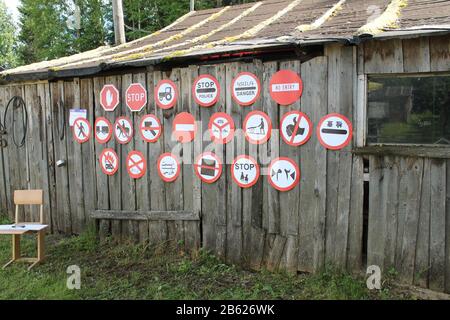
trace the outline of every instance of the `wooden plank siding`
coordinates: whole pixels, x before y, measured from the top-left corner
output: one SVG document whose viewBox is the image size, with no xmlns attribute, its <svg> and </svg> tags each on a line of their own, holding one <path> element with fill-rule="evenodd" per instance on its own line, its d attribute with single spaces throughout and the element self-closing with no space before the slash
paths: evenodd
<svg viewBox="0 0 450 320">
<path fill-rule="evenodd" d="M 383 153 L 383 148 L 379 147 L 377 152 L 368 152 L 370 167 L 369 207 L 368 264 L 377 264 L 385 270 L 395 269 L 403 282 L 429 288 L 434 290 L 450 292 L 450 243 L 449 214 L 450 210 L 448 201 L 450 174 L 448 170 L 448 157 L 429 152 L 423 156 L 388 152 Z M 361 53 L 358 64 L 363 66 L 364 75 L 388 74 L 392 73 L 415 74 L 422 72 L 450 72 L 450 36 L 442 36 L 367 42 L 359 49 Z M 359 108 L 365 108 L 361 102 Z"/>
<path fill-rule="evenodd" d="M 194 65 L 167 70 L 149 68 L 135 73 L 63 80 L 40 84 L 0 86 L 0 111 L 2 116 L 8 100 L 15 95 L 24 96 L 29 112 L 29 135 L 23 148 L 15 148 L 11 134 L 5 135 L 9 147 L 0 149 L 0 209 L 12 217 L 12 191 L 21 188 L 43 188 L 46 200 L 46 219 L 54 232 L 69 234 L 83 232 L 91 221 L 90 212 L 102 212 L 106 214 L 95 217 L 100 239 L 111 236 L 113 240 L 154 244 L 173 243 L 181 250 L 196 250 L 201 247 L 214 253 L 226 262 L 241 265 L 253 269 L 286 270 L 290 272 L 318 272 L 328 264 L 344 270 L 359 272 L 366 267 L 363 258 L 363 207 L 368 204 L 367 265 L 378 264 L 385 272 L 395 267 L 402 281 L 442 291 L 450 291 L 450 185 L 450 159 L 386 154 L 363 154 L 351 152 L 354 147 L 364 147 L 365 133 L 365 82 L 370 74 L 384 74 L 450 71 L 448 37 L 366 41 L 357 47 L 334 44 L 325 46 L 324 55 L 307 60 L 255 61 Z M 106 144 L 99 144 L 93 137 L 82 146 L 74 142 L 68 124 L 69 108 L 88 109 L 88 118 L 93 127 L 96 117 L 106 117 L 112 123 L 121 115 L 128 115 L 134 123 L 134 138 L 128 145 L 119 145 L 114 137 Z M 315 130 L 320 118 L 331 112 L 341 113 L 353 121 L 354 137 L 350 145 L 339 151 L 326 150 L 318 141 Z M 280 69 L 292 69 L 300 74 L 304 82 L 303 97 L 291 106 L 278 106 L 269 94 L 269 83 L 272 75 Z M 298 147 L 287 146 L 280 137 L 278 130 L 281 117 L 290 110 L 299 110 L 307 114 L 314 124 L 312 137 L 305 145 Z M 267 165 L 277 156 L 291 156 L 300 167 L 301 177 L 299 185 L 288 193 L 277 192 L 267 181 Z M 233 78 L 242 70 L 258 74 L 262 87 L 260 99 L 252 106 L 242 108 L 232 99 L 230 89 Z M 244 118 L 252 110 L 263 110 L 271 118 L 274 131 L 266 144 L 255 146 L 246 141 L 241 130 Z M 238 154 L 249 154 L 258 159 L 262 174 L 257 184 L 250 189 L 241 189 L 231 178 L 231 162 Z M 191 88 L 195 78 L 204 73 L 214 75 L 222 86 L 219 102 L 212 108 L 199 107 L 193 99 Z M 235 140 L 225 145 L 211 143 L 207 129 L 211 115 L 222 110 L 233 117 L 237 130 Z M 213 184 L 204 183 L 194 174 L 193 161 L 203 151 L 214 151 L 224 162 L 222 176 Z M 181 111 L 191 112 L 199 122 L 197 136 L 193 142 L 179 145 L 172 138 L 172 125 L 175 115 Z M 157 158 L 164 152 L 174 152 L 182 161 L 182 172 L 174 183 L 164 183 L 157 174 Z M 171 109 L 163 110 L 155 105 L 154 88 L 161 79 L 170 79 L 176 83 L 180 93 L 177 104 Z M 148 103 L 140 113 L 130 113 L 125 102 L 125 91 L 131 82 L 140 82 L 148 90 Z M 144 114 L 156 114 L 163 126 L 163 133 L 156 143 L 145 143 L 138 132 L 140 119 Z M 130 179 L 124 161 L 131 150 L 141 151 L 147 158 L 147 172 L 141 180 Z M 99 165 L 99 155 L 105 147 L 115 149 L 121 161 L 120 170 L 113 176 L 104 176 Z M 100 107 L 99 94 L 104 84 L 114 84 L 122 96 L 115 112 L 106 112 Z M 364 164 L 369 161 L 369 201 L 364 203 Z M 58 130 L 59 115 L 66 117 L 65 127 Z M 21 211 L 21 217 L 34 216 L 34 211 Z M 192 213 L 198 219 L 185 219 L 183 212 Z M 65 166 L 57 167 L 55 162 L 61 159 L 68 161 Z M 141 218 L 151 212 L 158 213 L 154 219 Z M 120 212 L 116 219 L 107 212 Z M 159 218 L 166 212 L 171 219 Z M 66 136 L 60 140 L 61 129 Z M 62 107 L 64 115 L 58 113 Z"/>
</svg>

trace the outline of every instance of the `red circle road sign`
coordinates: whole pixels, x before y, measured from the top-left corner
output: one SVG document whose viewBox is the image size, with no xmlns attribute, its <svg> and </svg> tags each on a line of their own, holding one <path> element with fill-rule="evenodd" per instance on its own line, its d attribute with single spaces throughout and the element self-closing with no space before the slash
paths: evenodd
<svg viewBox="0 0 450 320">
<path fill-rule="evenodd" d="M 209 183 L 213 183 L 218 180 L 222 172 L 222 164 L 220 160 L 214 153 L 210 152 L 206 152 L 199 155 L 194 163 L 195 173 L 203 182 Z"/>
<path fill-rule="evenodd" d="M 195 102 L 199 105 L 203 107 L 210 107 L 218 101 L 220 93 L 220 86 L 216 78 L 210 75 L 199 75 L 194 82 L 192 89 L 193 94 Z"/>
<path fill-rule="evenodd" d="M 127 155 L 126 166 L 127 170 L 131 178 L 136 179 L 138 179 L 142 177 L 145 173 L 147 165 L 144 156 L 141 152 L 137 151 L 132 151 Z"/>
<path fill-rule="evenodd" d="M 301 79 L 297 73 L 290 70 L 280 70 L 272 76 L 270 81 L 269 88 L 272 99 L 278 103 L 278 104 L 286 106 L 292 104 L 298 100 L 301 96 L 303 91 L 303 83 Z"/>
<path fill-rule="evenodd" d="M 179 142 L 184 143 L 190 142 L 194 139 L 196 131 L 196 125 L 194 116 L 191 114 L 186 112 L 182 112 L 175 116 L 173 122 L 173 126 L 172 130 L 175 137 Z"/>
<path fill-rule="evenodd" d="M 310 138 L 312 134 L 313 128 L 312 122 L 307 115 L 299 111 L 291 111 L 285 114 L 284 114 L 280 122 L 280 133 L 283 141 L 289 145 L 294 146 L 299 146 L 305 144 Z"/>
<path fill-rule="evenodd" d="M 173 107 L 176 103 L 178 98 L 178 91 L 176 85 L 173 81 L 169 80 L 160 80 L 155 89 L 155 101 L 158 106 L 163 109 L 169 109 Z"/>
<path fill-rule="evenodd" d="M 152 143 L 157 141 L 160 136 L 162 132 L 162 128 L 161 124 L 159 120 L 155 115 L 149 114 L 143 116 L 140 123 L 140 132 L 141 136 L 144 140 L 144 141 Z"/>
<path fill-rule="evenodd" d="M 100 103 L 104 110 L 107 111 L 114 111 L 117 106 L 119 103 L 119 92 L 117 88 L 113 85 L 111 84 L 106 84 L 108 85 L 104 85 L 100 93 Z"/>
<path fill-rule="evenodd" d="M 146 104 L 147 102 L 147 92 L 145 88 L 139 83 L 134 83 L 130 85 L 126 91 L 126 103 L 129 109 L 133 112 L 137 112 L 141 111 Z"/>
<path fill-rule="evenodd" d="M 117 171 L 119 167 L 119 159 L 116 153 L 113 149 L 107 148 L 109 149 L 104 149 L 100 155 L 99 161 L 103 173 L 107 175 L 114 175 Z"/>
<path fill-rule="evenodd" d="M 280 191 L 288 191 L 292 189 L 299 183 L 300 179 L 300 171 L 297 164 L 293 160 L 289 158 L 284 157 L 274 158 L 270 164 L 268 170 L 268 179 L 270 184 L 276 189 Z"/>
<path fill-rule="evenodd" d="M 232 95 L 233 99 L 241 106 L 247 106 L 251 105 L 256 102 L 260 95 L 261 91 L 261 87 L 259 79 L 253 73 L 247 72 L 240 73 L 233 79 L 231 87 Z"/>
<path fill-rule="evenodd" d="M 243 188 L 248 188 L 254 185 L 258 181 L 260 174 L 260 169 L 258 164 L 256 160 L 252 157 L 248 155 L 241 155 L 236 157 L 232 164 L 231 169 L 231 175 L 236 184 Z"/>
<path fill-rule="evenodd" d="M 163 153 L 159 158 L 157 162 L 158 173 L 161 179 L 166 182 L 171 182 L 175 181 L 178 177 L 180 173 L 181 169 L 180 163 L 177 157 L 170 153 Z"/>
<path fill-rule="evenodd" d="M 246 117 L 243 124 L 243 128 L 245 133 L 245 136 L 248 141 L 253 144 L 262 144 L 266 142 L 270 138 L 272 129 L 272 124 L 270 119 L 268 115 L 261 111 L 251 111 Z"/>
<path fill-rule="evenodd" d="M 109 120 L 103 117 L 100 117 L 96 119 L 94 127 L 95 127 L 95 138 L 98 143 L 102 144 L 107 143 L 110 139 L 112 135 L 112 126 Z"/>
<path fill-rule="evenodd" d="M 81 144 L 89 140 L 91 133 L 91 126 L 87 119 L 82 118 L 78 118 L 74 120 L 73 130 L 73 136 L 76 141 Z"/>
<path fill-rule="evenodd" d="M 351 122 L 344 116 L 340 114 L 336 113 L 332 113 L 323 117 L 319 122 L 317 129 L 317 135 L 320 143 L 326 148 L 332 150 L 338 150 L 343 148 L 349 144 L 351 140 L 353 131 Z"/>
<path fill-rule="evenodd" d="M 130 142 L 133 136 L 133 127 L 131 121 L 128 117 L 123 116 L 116 119 L 114 126 L 114 134 L 117 141 L 121 144 L 126 144 Z"/>
<path fill-rule="evenodd" d="M 225 144 L 232 140 L 234 135 L 235 127 L 234 121 L 231 116 L 227 114 L 222 112 L 218 112 L 213 114 L 210 119 L 208 127 L 209 129 L 211 140 L 216 143 L 221 144 Z"/>
</svg>

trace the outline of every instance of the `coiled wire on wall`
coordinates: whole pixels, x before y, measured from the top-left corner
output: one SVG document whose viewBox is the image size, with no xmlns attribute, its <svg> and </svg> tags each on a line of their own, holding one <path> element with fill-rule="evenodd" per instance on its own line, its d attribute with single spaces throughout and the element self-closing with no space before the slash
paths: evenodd
<svg viewBox="0 0 450 320">
<path fill-rule="evenodd" d="M 8 128 L 6 120 L 9 109 L 12 105 L 12 129 L 11 127 L 13 141 L 17 148 L 24 147 L 26 139 L 28 127 L 28 115 L 27 111 L 26 104 L 22 97 L 18 96 L 13 96 L 9 101 L 5 109 L 3 119 L 3 123 L 0 123 L 0 131 L 7 135 L 7 128 Z M 22 129 L 23 135 L 19 142 L 17 139 L 15 127 L 16 123 L 16 112 L 19 108 L 22 109 Z"/>
</svg>

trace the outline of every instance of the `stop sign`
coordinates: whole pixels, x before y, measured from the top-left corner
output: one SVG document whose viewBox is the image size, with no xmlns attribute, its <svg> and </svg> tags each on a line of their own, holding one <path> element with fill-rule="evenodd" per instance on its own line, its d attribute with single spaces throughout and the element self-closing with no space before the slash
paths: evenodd
<svg viewBox="0 0 450 320">
<path fill-rule="evenodd" d="M 142 110 L 142 108 L 146 105 L 147 101 L 147 93 L 145 88 L 139 83 L 134 83 L 130 85 L 126 91 L 126 103 L 130 110 L 134 112 L 138 112 Z"/>
<path fill-rule="evenodd" d="M 107 111 L 114 111 L 117 106 L 119 103 L 119 92 L 117 88 L 113 85 L 111 84 L 106 84 L 108 85 L 104 85 L 100 93 L 100 103 L 104 110 Z"/>
</svg>

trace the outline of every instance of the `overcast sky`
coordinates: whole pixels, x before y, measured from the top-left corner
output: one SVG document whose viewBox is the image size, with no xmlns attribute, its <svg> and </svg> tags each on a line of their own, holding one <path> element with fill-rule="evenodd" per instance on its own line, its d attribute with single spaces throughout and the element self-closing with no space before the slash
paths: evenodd
<svg viewBox="0 0 450 320">
<path fill-rule="evenodd" d="M 17 22 L 18 20 L 18 13 L 17 8 L 19 4 L 20 0 L 5 0 L 6 5 L 9 9 L 9 10 L 13 15 L 14 20 Z"/>
</svg>

